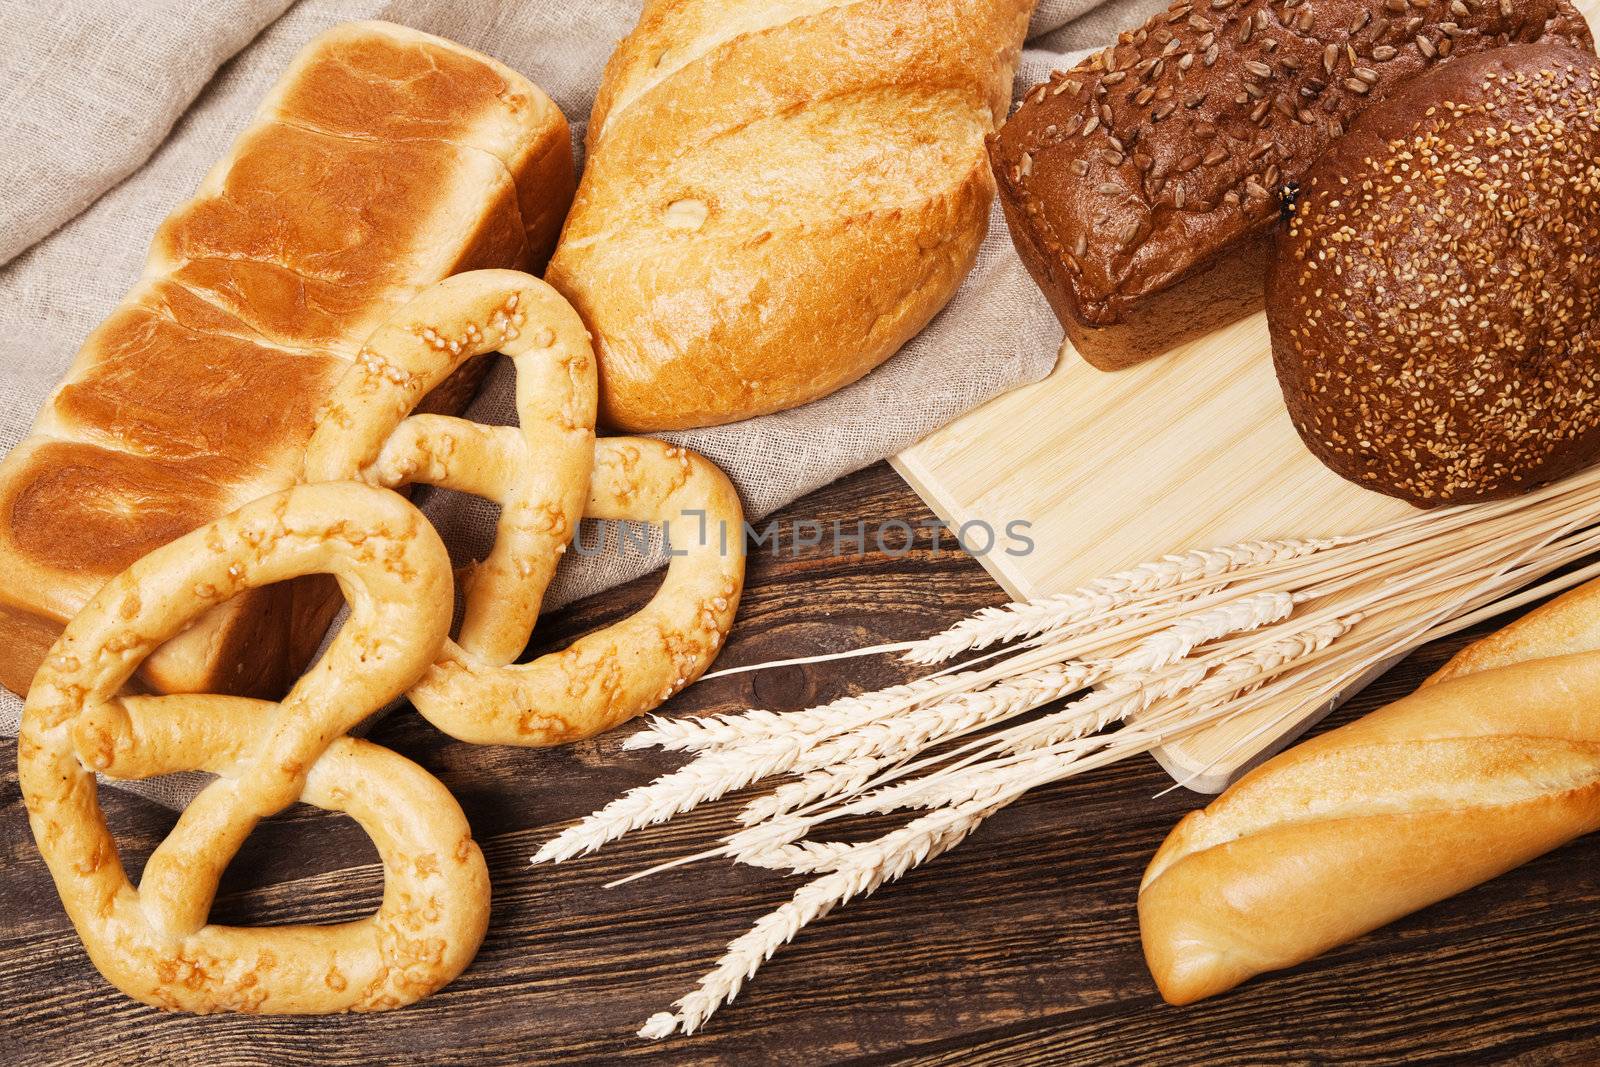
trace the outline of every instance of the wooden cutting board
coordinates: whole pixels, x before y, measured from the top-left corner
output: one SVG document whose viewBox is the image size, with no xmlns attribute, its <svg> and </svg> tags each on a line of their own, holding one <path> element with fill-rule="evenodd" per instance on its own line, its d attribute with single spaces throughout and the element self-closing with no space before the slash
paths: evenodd
<svg viewBox="0 0 1600 1067">
<path fill-rule="evenodd" d="M 1092 368 L 1067 344 L 1051 377 L 998 398 L 895 457 L 895 468 L 951 527 L 979 520 L 1002 532 L 1013 520 L 1027 520 L 1034 550 L 1011 556 L 1001 547 L 979 559 L 1007 591 L 1018 599 L 1047 595 L 1172 552 L 1257 538 L 1324 536 L 1354 532 L 1409 513 L 1409 505 L 1353 485 L 1328 471 L 1301 443 L 1287 414 L 1272 366 L 1264 314 L 1258 314 L 1154 360 L 1111 374 Z M 1289 728 L 1243 740 L 1289 708 L 1273 704 L 1155 752 L 1170 774 L 1200 792 L 1218 792 L 1244 769 L 1280 748 L 1332 710 L 1332 704 L 1295 715 Z"/>
</svg>

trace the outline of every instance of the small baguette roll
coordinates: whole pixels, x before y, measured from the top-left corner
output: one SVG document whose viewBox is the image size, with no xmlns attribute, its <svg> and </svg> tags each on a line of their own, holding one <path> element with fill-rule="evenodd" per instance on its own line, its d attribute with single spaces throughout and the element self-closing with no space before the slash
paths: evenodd
<svg viewBox="0 0 1600 1067">
<path fill-rule="evenodd" d="M 1494 655 L 1465 650 L 1456 671 L 1366 718 L 1306 742 L 1248 774 L 1209 806 L 1180 822 L 1153 859 L 1140 888 L 1139 911 L 1145 956 L 1162 995 L 1171 1004 L 1185 1004 L 1225 991 L 1255 975 L 1290 966 L 1505 872 L 1600 826 L 1600 650 L 1600 586 L 1592 585 L 1541 609 L 1484 642 Z M 1539 658 L 1546 648 L 1568 653 Z"/>
</svg>

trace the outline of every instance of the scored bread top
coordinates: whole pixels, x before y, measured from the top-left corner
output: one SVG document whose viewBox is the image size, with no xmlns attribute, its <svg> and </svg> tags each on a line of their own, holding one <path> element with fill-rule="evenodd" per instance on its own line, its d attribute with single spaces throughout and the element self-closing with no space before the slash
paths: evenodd
<svg viewBox="0 0 1600 1067">
<path fill-rule="evenodd" d="M 294 480 L 319 406 L 373 328 L 422 288 L 457 271 L 489 266 L 536 267 L 552 247 L 573 183 L 569 129 L 550 99 L 520 75 L 457 44 L 384 22 L 339 25 L 307 44 L 191 201 L 177 207 L 156 232 L 143 278 L 84 343 L 63 383 L 41 409 L 31 435 L 0 468 L 0 634 L 20 634 L 0 656 L 0 682 L 22 693 L 50 636 L 104 581 L 159 544 Z M 162 650 L 149 663 L 176 686 L 215 682 L 226 642 L 214 631 L 195 638 L 196 648 Z M 201 630 L 244 608 L 235 603 L 196 627 Z"/>
<path fill-rule="evenodd" d="M 1205 809 L 1182 821 L 1154 858 L 1142 881 L 1146 887 L 1186 858 L 1255 836 L 1306 825 L 1387 816 L 1414 816 L 1510 805 L 1581 789 L 1600 791 L 1600 715 L 1591 696 L 1600 689 L 1600 656 L 1592 653 L 1521 663 L 1516 671 L 1485 671 L 1434 685 L 1339 729 L 1314 737 L 1249 773 Z"/>
<path fill-rule="evenodd" d="M 1363 110 L 1444 58 L 1549 37 L 1593 48 L 1584 18 L 1562 0 L 1179 0 L 1084 63 L 1034 88 L 991 143 L 991 157 L 1019 252 L 1062 317 L 1097 326 L 1118 323 L 1130 305 L 1199 271 L 1241 238 L 1269 229 L 1279 212 L 1279 193 Z"/>
<path fill-rule="evenodd" d="M 1547 42 L 1454 60 L 1367 113 L 1307 174 L 1290 224 L 1281 232 L 1268 284 L 1268 315 L 1277 370 L 1295 427 L 1318 458 L 1355 483 L 1425 507 L 1511 495 L 1589 464 L 1600 452 L 1600 260 L 1600 59 Z"/>
<path fill-rule="evenodd" d="M 916 333 L 960 285 L 984 234 L 993 191 L 982 140 L 1004 111 L 1031 3 L 1026 0 L 653 0 L 609 62 L 588 129 L 589 160 L 548 279 L 576 306 L 594 334 L 601 367 L 602 417 L 611 426 L 632 430 L 669 429 L 726 422 L 803 403 L 860 377 Z"/>
</svg>

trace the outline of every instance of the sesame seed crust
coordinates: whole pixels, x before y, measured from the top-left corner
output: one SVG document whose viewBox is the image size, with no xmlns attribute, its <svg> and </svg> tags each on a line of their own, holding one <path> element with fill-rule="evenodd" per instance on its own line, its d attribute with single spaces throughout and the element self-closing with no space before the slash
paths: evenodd
<svg viewBox="0 0 1600 1067">
<path fill-rule="evenodd" d="M 1290 220 L 1280 228 L 1268 277 L 1268 318 L 1275 364 L 1294 425 L 1311 450 L 1334 471 L 1356 483 L 1424 507 L 1511 496 L 1585 466 L 1600 454 L 1600 323 L 1596 322 L 1600 260 L 1600 66 L 1594 55 L 1551 43 L 1513 47 L 1454 60 L 1372 109 L 1305 174 Z"/>
<path fill-rule="evenodd" d="M 1364 110 L 1443 60 L 1515 43 L 1554 38 L 1593 48 L 1587 24 L 1566 0 L 1374 0 L 1175 0 L 1168 9 L 1073 68 L 1031 89 L 1007 124 L 990 139 L 990 159 L 1018 251 L 1062 319 L 1096 327 L 1118 323 L 1140 302 L 1202 271 L 1239 242 L 1269 234 L 1278 210 L 1277 194 Z"/>
</svg>

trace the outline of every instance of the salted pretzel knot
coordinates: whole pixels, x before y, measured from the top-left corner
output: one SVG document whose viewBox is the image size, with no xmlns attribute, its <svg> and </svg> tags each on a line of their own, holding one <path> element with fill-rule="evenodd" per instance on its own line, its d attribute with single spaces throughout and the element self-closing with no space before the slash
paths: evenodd
<svg viewBox="0 0 1600 1067">
<path fill-rule="evenodd" d="M 295 487 L 266 497 L 156 550 L 107 584 L 66 627 L 33 680 L 18 742 L 19 777 L 33 832 L 63 901 L 94 963 L 113 984 L 143 1002 L 178 1010 L 307 1013 L 384 1009 L 416 1001 L 454 978 L 473 958 L 486 929 L 489 895 L 486 865 L 457 803 L 437 780 L 398 754 L 343 734 L 397 696 L 435 659 L 449 631 L 452 582 L 448 554 L 425 518 L 395 493 L 353 482 Z M 216 695 L 118 696 L 148 654 L 207 610 L 247 589 L 317 572 L 334 576 L 352 612 L 322 657 L 279 703 Z M 326 926 L 224 927 L 206 922 L 219 878 L 257 822 L 298 800 L 355 817 L 376 845 L 386 873 L 383 903 L 366 919 Z M 131 780 L 182 770 L 206 770 L 219 776 L 184 810 L 173 830 L 148 858 L 138 890 L 131 886 L 97 801 L 94 772 Z"/>
<path fill-rule="evenodd" d="M 307 481 L 355 477 L 393 488 L 417 482 L 463 491 L 502 505 L 493 551 L 467 582 L 465 616 L 458 636 L 408 695 L 421 713 L 447 733 L 469 742 L 545 746 L 587 737 L 659 704 L 705 671 L 730 629 L 744 580 L 742 509 L 730 482 L 711 463 L 685 450 L 644 438 L 594 439 L 596 365 L 588 334 L 571 305 L 541 280 L 512 271 L 484 270 L 455 276 L 423 292 L 374 333 L 333 393 L 307 452 Z M 673 554 L 662 589 L 640 613 L 528 664 L 514 663 L 530 640 L 545 590 L 582 517 L 663 523 Z M 487 426 L 456 418 L 410 414 L 425 394 L 469 358 L 497 350 L 514 360 L 519 427 Z"/>
</svg>

